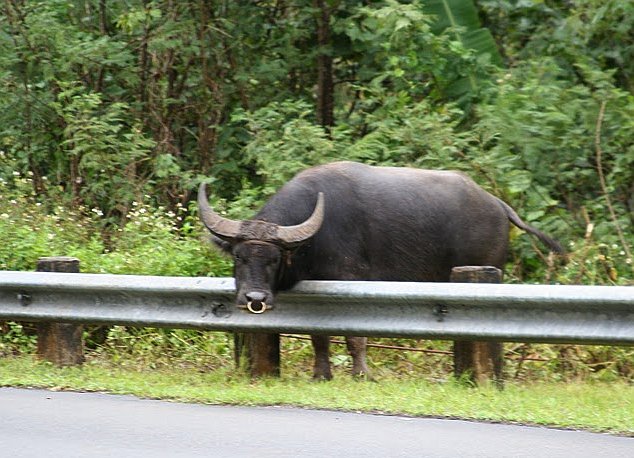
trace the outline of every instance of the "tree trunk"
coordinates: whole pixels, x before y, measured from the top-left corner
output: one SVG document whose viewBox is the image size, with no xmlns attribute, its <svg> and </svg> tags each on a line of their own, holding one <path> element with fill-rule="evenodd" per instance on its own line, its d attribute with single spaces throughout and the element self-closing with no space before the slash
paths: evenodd
<svg viewBox="0 0 634 458">
<path fill-rule="evenodd" d="M 318 123 L 326 129 L 329 133 L 334 124 L 334 93 L 333 70 L 333 61 L 330 48 L 331 40 L 330 17 L 330 9 L 325 0 L 315 0 L 314 5 L 318 11 L 317 14 L 317 43 L 318 47 L 317 66 L 317 117 Z"/>
</svg>

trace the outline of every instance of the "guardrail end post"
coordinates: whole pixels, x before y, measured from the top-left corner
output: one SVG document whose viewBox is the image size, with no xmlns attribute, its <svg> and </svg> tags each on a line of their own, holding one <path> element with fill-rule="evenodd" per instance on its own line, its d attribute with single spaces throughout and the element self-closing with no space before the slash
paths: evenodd
<svg viewBox="0 0 634 458">
<path fill-rule="evenodd" d="M 456 378 L 468 377 L 476 384 L 481 385 L 493 381 L 499 389 L 503 388 L 503 342 L 455 341 L 453 346 L 454 356 L 454 374 Z M 488 266 L 464 266 L 452 268 L 451 282 L 462 283 L 502 283 L 502 271 L 496 267 Z"/>
<path fill-rule="evenodd" d="M 40 322 L 37 326 L 38 341 L 37 346 L 37 354 L 40 358 L 61 366 L 78 365 L 84 363 L 83 336 L 83 325 L 67 323 L 45 322 Z M 80 269 L 80 262 L 77 258 L 65 257 L 47 257 L 38 259 L 37 272 L 51 272 L 78 273 Z"/>
</svg>

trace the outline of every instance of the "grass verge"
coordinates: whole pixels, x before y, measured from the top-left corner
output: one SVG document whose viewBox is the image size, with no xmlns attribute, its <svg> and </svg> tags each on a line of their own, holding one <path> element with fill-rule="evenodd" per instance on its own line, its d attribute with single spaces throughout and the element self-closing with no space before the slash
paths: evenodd
<svg viewBox="0 0 634 458">
<path fill-rule="evenodd" d="M 60 368 L 27 356 L 17 357 L 0 358 L 0 386 L 36 387 L 59 390 L 95 391 L 134 395 L 138 397 L 215 404 L 256 405 L 286 405 L 299 407 L 420 416 L 440 417 L 538 425 L 615 433 L 634 436 L 634 386 L 623 383 L 561 383 L 545 382 L 526 384 L 508 384 L 503 392 L 491 387 L 471 388 L 457 382 L 433 383 L 418 379 L 385 378 L 376 383 L 359 382 L 341 374 L 333 382 L 315 383 L 307 378 L 291 378 L 252 380 L 227 369 L 203 373 L 194 370 L 172 369 L 143 370 L 125 369 L 91 362 L 81 367 Z"/>
</svg>

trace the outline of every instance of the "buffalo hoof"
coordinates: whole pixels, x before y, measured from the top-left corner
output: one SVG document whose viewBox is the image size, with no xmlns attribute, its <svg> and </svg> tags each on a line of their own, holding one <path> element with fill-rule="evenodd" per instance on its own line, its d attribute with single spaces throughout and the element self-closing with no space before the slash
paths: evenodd
<svg viewBox="0 0 634 458">
<path fill-rule="evenodd" d="M 362 382 L 376 382 L 376 380 L 368 372 L 364 371 L 360 371 L 358 372 L 353 372 L 352 376 L 354 380 Z"/>
<path fill-rule="evenodd" d="M 315 373 L 313 376 L 312 380 L 315 382 L 322 382 L 329 381 L 333 379 L 332 373 L 328 372 L 329 373 L 318 373 L 320 374 Z"/>
</svg>

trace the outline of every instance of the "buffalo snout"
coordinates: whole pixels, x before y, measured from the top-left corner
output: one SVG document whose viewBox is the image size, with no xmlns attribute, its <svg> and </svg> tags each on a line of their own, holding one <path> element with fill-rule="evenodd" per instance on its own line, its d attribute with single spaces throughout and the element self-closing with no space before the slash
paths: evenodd
<svg viewBox="0 0 634 458">
<path fill-rule="evenodd" d="M 245 294 L 246 302 L 246 307 L 249 312 L 258 314 L 264 312 L 268 309 L 271 308 L 271 304 L 267 304 L 268 295 L 264 292 L 260 291 L 252 291 Z"/>
</svg>

